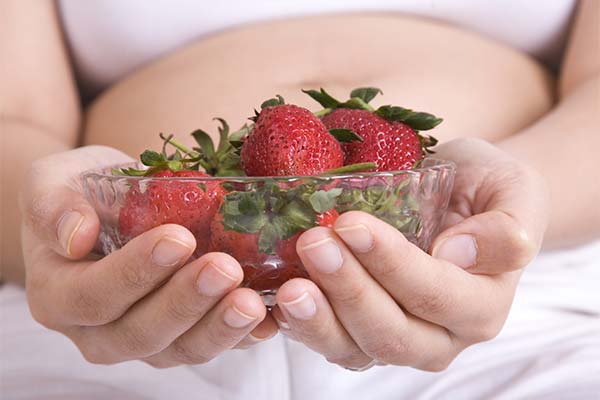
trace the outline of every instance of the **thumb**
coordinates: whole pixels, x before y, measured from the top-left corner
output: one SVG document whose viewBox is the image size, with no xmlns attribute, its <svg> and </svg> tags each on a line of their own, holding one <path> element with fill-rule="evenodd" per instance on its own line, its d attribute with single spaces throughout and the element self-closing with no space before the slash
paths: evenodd
<svg viewBox="0 0 600 400">
<path fill-rule="evenodd" d="M 497 274 L 522 268 L 528 264 L 538 252 L 539 247 L 524 228 L 512 217 L 507 214 L 497 210 L 493 210 L 467 218 L 443 232 L 437 237 L 432 247 L 432 257 L 447 260 L 460 267 L 475 273 Z"/>
<path fill-rule="evenodd" d="M 80 188 L 79 179 L 81 173 L 87 170 L 130 161 L 131 158 L 116 150 L 101 146 L 89 146 L 45 157 L 33 163 L 20 197 L 21 210 L 25 227 L 24 234 L 31 234 L 59 254 L 70 259 L 79 259 L 85 257 L 94 247 L 98 237 L 100 226 L 98 217 L 94 209 L 86 199 Z"/>
</svg>

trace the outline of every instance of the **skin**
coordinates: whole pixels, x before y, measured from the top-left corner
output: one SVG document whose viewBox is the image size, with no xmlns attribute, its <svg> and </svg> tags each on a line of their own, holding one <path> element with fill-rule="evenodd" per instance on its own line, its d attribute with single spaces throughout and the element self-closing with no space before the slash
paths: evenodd
<svg viewBox="0 0 600 400">
<path fill-rule="evenodd" d="M 2 267 L 5 279 L 18 280 L 25 264 L 30 307 L 35 320 L 70 337 L 90 362 L 108 364 L 136 358 L 158 367 L 205 362 L 231 347 L 246 347 L 275 334 L 278 328 L 340 365 L 358 369 L 376 362 L 440 371 L 466 346 L 495 337 L 506 319 L 522 267 L 539 251 L 547 227 L 545 246 L 579 244 L 599 235 L 600 216 L 596 211 L 600 188 L 589 184 L 589 171 L 594 171 L 594 149 L 600 145 L 593 116 L 598 107 L 600 59 L 597 50 L 598 2 L 582 0 L 558 82 L 528 57 L 468 33 L 421 20 L 373 16 L 331 17 L 251 26 L 203 40 L 153 64 L 113 86 L 86 109 L 83 127 L 71 71 L 51 2 L 3 1 L 0 47 L 12 66 L 0 79 L 2 98 L 2 157 L 12 168 L 2 168 L 3 207 Z M 99 229 L 97 216 L 72 182 L 80 171 L 130 159 L 125 154 L 106 147 L 92 146 L 39 158 L 80 144 L 106 144 L 132 154 L 157 143 L 152 133 L 161 130 L 184 134 L 216 114 L 238 122 L 248 115 L 248 104 L 256 104 L 276 92 L 298 104 L 309 104 L 296 89 L 324 85 L 334 93 L 346 93 L 350 88 L 373 83 L 386 89 L 385 102 L 402 104 L 442 115 L 447 119 L 436 134 L 443 143 L 437 153 L 460 166 L 446 228 L 436 239 L 429 254 L 419 250 L 382 222 L 362 213 L 345 213 L 333 227 L 308 230 L 298 242 L 298 251 L 314 282 L 298 279 L 287 282 L 277 294 L 278 306 L 268 315 L 255 292 L 234 288 L 242 275 L 238 262 L 217 252 L 185 264 L 196 243 L 183 227 L 166 225 L 147 232 L 101 261 L 89 256 Z M 462 265 L 463 257 L 441 252 L 443 242 L 459 235 L 471 235 L 478 249 L 473 265 Z M 199 289 L 204 271 L 216 267 L 232 281 L 221 292 L 206 296 Z M 336 246 L 342 261 L 335 271 L 316 259 L 323 243 Z M 361 35 L 319 41 L 327 27 L 343 28 L 361 22 Z M 167 266 L 155 251 L 164 239 L 185 251 Z M 21 261 L 15 211 L 19 189 L 23 214 L 22 241 L 25 257 Z M 229 327 L 225 314 L 240 311 L 251 321 L 243 327 Z M 390 45 L 374 38 L 405 34 L 420 40 Z M 441 43 L 451 42 L 465 57 L 449 57 Z M 260 47 L 245 55 L 243 68 L 236 61 L 248 42 Z M 34 13 L 38 17 L 24 36 L 19 29 Z M 371 239 L 360 241 L 348 234 L 366 231 Z M 418 65 L 404 62 L 403 53 L 419 57 Z M 309 299 L 303 315 L 298 319 L 292 312 Z M 469 132 L 497 145 L 474 139 L 457 139 Z M 44 63 L 48 74 L 38 74 L 31 68 Z M 254 56 L 266 51 L 277 59 Z M 578 207 L 571 207 L 570 198 L 578 198 Z M 547 154 L 560 154 L 560 163 Z M 485 305 L 472 299 L 489 298 Z M 28 152 L 18 150 L 27 142 Z M 559 102 L 553 105 L 556 88 Z M 27 166 L 36 159 L 26 176 Z"/>
</svg>

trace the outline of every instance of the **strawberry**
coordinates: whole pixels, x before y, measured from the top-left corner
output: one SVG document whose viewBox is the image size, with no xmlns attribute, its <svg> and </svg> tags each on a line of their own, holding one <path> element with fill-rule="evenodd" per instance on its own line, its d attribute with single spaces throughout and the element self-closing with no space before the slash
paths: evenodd
<svg viewBox="0 0 600 400">
<path fill-rule="evenodd" d="M 283 189 L 275 182 L 266 182 L 250 191 L 234 191 L 227 194 L 224 198 L 218 213 L 211 225 L 211 244 L 208 250 L 226 252 L 238 260 L 244 271 L 244 279 L 243 284 L 257 290 L 270 290 L 278 288 L 282 283 L 294 277 L 307 276 L 295 251 L 296 241 L 301 233 L 314 226 L 332 224 L 338 214 L 333 208 L 336 198 L 342 194 L 342 189 L 317 190 L 314 184 L 304 184 Z"/>
<path fill-rule="evenodd" d="M 321 121 L 306 109 L 295 105 L 285 104 L 279 95 L 278 99 L 269 100 L 263 103 L 261 112 L 257 114 L 254 128 L 250 131 L 241 148 L 241 164 L 247 176 L 256 176 L 315 175 L 343 166 L 343 154 L 340 143 L 329 133 Z"/>
<path fill-rule="evenodd" d="M 217 214 L 210 225 L 211 236 L 208 251 L 212 252 L 215 251 L 227 253 L 244 264 L 243 266 L 261 265 L 267 258 L 266 254 L 258 252 L 258 243 L 259 235 L 256 233 L 249 233 L 226 229 L 223 223 L 223 214 Z"/>
<path fill-rule="evenodd" d="M 410 168 L 423 158 L 424 152 L 419 136 L 411 127 L 401 122 L 390 122 L 379 116 L 367 110 L 339 108 L 323 117 L 323 122 L 326 127 L 348 129 L 363 137 L 363 142 L 356 141 L 344 144 L 345 164 L 350 164 L 366 162 L 376 162 L 376 171 L 389 171 L 406 169 Z"/>
<path fill-rule="evenodd" d="M 200 146 L 189 149 L 172 138 L 161 135 L 164 145 L 161 153 L 145 150 L 139 158 L 146 169 L 124 168 L 113 172 L 119 175 L 158 178 L 145 181 L 132 180 L 118 218 L 119 233 L 125 241 L 159 225 L 171 223 L 180 225 L 189 229 L 197 239 L 196 257 L 207 252 L 210 230 L 210 224 L 219 208 L 225 191 L 219 180 L 209 179 L 211 176 L 238 175 L 242 173 L 239 166 L 239 158 L 234 147 L 229 142 L 229 129 L 226 122 L 220 119 L 222 125 L 219 129 L 221 139 L 217 150 L 208 134 L 201 130 L 196 130 L 192 134 Z M 174 146 L 177 150 L 173 155 L 167 156 L 165 148 L 168 144 Z M 203 167 L 206 172 L 201 172 L 198 167 Z"/>
<path fill-rule="evenodd" d="M 200 184 L 194 181 L 166 180 L 153 180 L 148 183 L 143 191 L 137 181 L 127 193 L 123 207 L 119 215 L 119 233 L 129 239 L 162 224 L 176 224 L 186 227 L 196 238 L 197 244 L 196 255 L 200 256 L 206 252 L 208 243 L 210 223 L 218 209 L 222 198 L 224 194 L 224 190 L 217 181 L 207 181 Z M 164 170 L 153 172 L 150 176 L 156 178 L 205 178 L 210 176 L 203 172 L 187 170 L 175 171 Z"/>
<path fill-rule="evenodd" d="M 420 135 L 418 130 L 428 130 L 438 125 L 442 120 L 428 113 L 418 112 L 395 106 L 383 106 L 375 109 L 368 104 L 381 91 L 376 88 L 360 88 L 352 91 L 350 100 L 342 103 L 332 97 L 322 89 L 318 91 L 312 90 L 304 91 L 326 108 L 317 114 L 321 115 L 324 125 L 332 132 L 348 134 L 352 133 L 358 136 L 358 140 L 343 144 L 345 156 L 344 165 L 369 162 L 374 162 L 376 166 L 375 171 L 386 171 L 407 169 L 417 165 L 437 142 L 434 138 Z"/>
</svg>

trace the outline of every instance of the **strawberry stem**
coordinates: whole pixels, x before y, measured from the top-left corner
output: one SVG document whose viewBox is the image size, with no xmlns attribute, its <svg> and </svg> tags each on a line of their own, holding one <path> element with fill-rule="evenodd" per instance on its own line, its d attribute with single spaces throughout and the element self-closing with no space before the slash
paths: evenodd
<svg viewBox="0 0 600 400">
<path fill-rule="evenodd" d="M 176 148 L 188 155 L 193 156 L 191 157 L 197 156 L 197 153 L 192 150 L 184 145 L 180 143 L 171 136 L 172 137 L 165 137 L 163 133 L 160 133 L 159 137 L 165 141 L 165 142 L 170 144 L 172 145 Z"/>
<path fill-rule="evenodd" d="M 362 162 L 364 163 L 359 163 L 347 165 L 342 167 L 325 171 L 320 175 L 330 175 L 348 173 L 364 171 L 375 169 L 377 167 L 376 163 L 372 162 Z"/>
<path fill-rule="evenodd" d="M 328 114 L 332 112 L 334 110 L 331 108 L 325 108 L 321 110 L 313 113 L 315 116 L 319 118 Z"/>
</svg>

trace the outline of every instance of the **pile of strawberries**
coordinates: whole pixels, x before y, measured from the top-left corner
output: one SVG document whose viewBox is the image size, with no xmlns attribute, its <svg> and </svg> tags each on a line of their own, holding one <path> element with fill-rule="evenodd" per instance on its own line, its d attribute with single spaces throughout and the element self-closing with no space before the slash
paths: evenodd
<svg viewBox="0 0 600 400">
<path fill-rule="evenodd" d="M 227 123 L 220 118 L 219 143 L 216 147 L 210 136 L 202 130 L 191 132 L 198 146 L 189 148 L 176 141 L 172 136 L 161 135 L 165 143 L 161 152 L 146 150 L 140 157 L 145 169 L 126 168 L 114 171 L 120 175 L 153 177 L 150 181 L 133 181 L 119 216 L 119 235 L 126 241 L 154 227 L 168 223 L 183 225 L 197 237 L 196 257 L 212 250 L 226 252 L 240 261 L 244 267 L 246 284 L 258 290 L 266 290 L 294 276 L 304 276 L 304 271 L 295 250 L 296 239 L 304 231 L 315 226 L 331 226 L 341 211 L 358 207 L 373 213 L 393 212 L 394 201 L 381 202 L 382 192 L 363 193 L 357 188 L 342 188 L 309 180 L 296 179 L 292 182 L 276 177 L 346 175 L 356 172 L 395 171 L 416 167 L 437 142 L 433 137 L 421 135 L 420 131 L 432 129 L 443 120 L 430 114 L 388 105 L 375 109 L 368 103 L 382 91 L 376 88 L 360 88 L 352 91 L 349 100 L 341 102 L 322 89 L 303 91 L 324 107 L 314 113 L 303 107 L 285 103 L 281 96 L 265 101 L 251 119 L 253 123 L 231 133 Z M 166 146 L 174 146 L 174 154 L 167 155 Z M 386 204 L 387 209 L 379 208 L 378 203 Z M 368 203 L 374 195 L 378 202 Z M 262 177 L 256 179 L 228 177 Z"/>
</svg>

